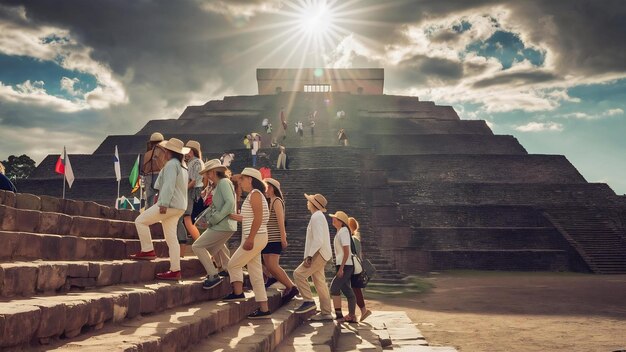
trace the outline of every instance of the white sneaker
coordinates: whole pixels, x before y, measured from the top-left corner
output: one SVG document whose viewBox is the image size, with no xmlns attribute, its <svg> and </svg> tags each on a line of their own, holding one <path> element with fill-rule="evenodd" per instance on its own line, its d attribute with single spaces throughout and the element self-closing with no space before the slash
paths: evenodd
<svg viewBox="0 0 626 352">
<path fill-rule="evenodd" d="M 323 314 L 319 313 L 315 315 L 313 315 L 310 319 L 310 320 L 317 321 L 330 321 L 334 319 L 332 315 L 328 314 Z"/>
</svg>

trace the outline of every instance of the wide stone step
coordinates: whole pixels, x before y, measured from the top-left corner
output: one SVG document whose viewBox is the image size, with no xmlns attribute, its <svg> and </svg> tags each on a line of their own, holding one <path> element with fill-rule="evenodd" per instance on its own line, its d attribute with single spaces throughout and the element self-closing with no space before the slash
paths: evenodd
<svg viewBox="0 0 626 352">
<path fill-rule="evenodd" d="M 460 250 L 438 250 L 426 251 L 430 257 L 433 270 L 469 269 L 478 270 L 501 270 L 524 271 L 567 271 L 569 267 L 567 251 L 563 250 L 475 250 L 464 249 Z"/>
<path fill-rule="evenodd" d="M 0 302 L 0 315 L 3 321 L 0 348 L 30 345 L 35 346 L 40 342 L 46 344 L 59 337 L 72 338 L 91 329 L 101 329 L 105 324 L 122 322 L 126 319 L 131 319 L 144 314 L 150 314 L 185 305 L 222 297 L 232 290 L 226 282 L 211 290 L 203 290 L 201 280 L 186 280 L 177 282 L 159 282 L 142 285 L 122 285 L 108 286 L 85 292 L 72 292 L 62 295 L 5 301 Z M 40 348 L 45 351 L 51 347 Z"/>
<path fill-rule="evenodd" d="M 125 238 L 130 239 L 137 238 L 137 234 L 136 227 L 133 221 L 125 221 L 79 216 L 71 216 L 59 213 L 34 210 L 19 209 L 4 205 L 0 205 L 0 230 L 9 231 L 31 232 L 53 234 L 66 235 L 80 237 L 96 237 Z M 153 238 L 163 238 L 162 226 L 158 223 L 151 226 Z"/>
<path fill-rule="evenodd" d="M 0 240 L 2 244 L 0 248 L 0 261 L 25 260 L 33 259 L 54 260 L 113 260 L 126 259 L 129 255 L 140 251 L 140 243 L 138 239 L 102 238 L 88 238 L 26 232 L 0 231 Z M 168 249 L 164 240 L 154 239 L 153 244 L 157 255 L 161 257 L 168 256 Z"/>
<path fill-rule="evenodd" d="M 308 321 L 299 327 L 277 347 L 274 351 L 279 352 L 328 352 L 335 351 L 338 342 L 339 336 L 341 330 L 340 326 L 333 321 L 318 322 Z"/>
<path fill-rule="evenodd" d="M 243 352 L 272 351 L 298 327 L 303 323 L 302 317 L 294 313 L 294 310 L 302 301 L 295 301 L 284 306 L 273 312 L 270 319 L 262 319 L 254 320 L 244 319 L 239 323 L 227 328 L 220 332 L 210 336 L 206 339 L 190 348 L 191 352 L 212 352 L 216 351 L 229 352 Z"/>
<path fill-rule="evenodd" d="M 81 216 L 126 221 L 134 221 L 140 212 L 122 209 L 117 209 L 90 201 L 78 201 L 48 196 L 39 196 L 27 193 L 15 193 L 8 191 L 0 190 L 0 204 L 19 209 L 58 213 L 73 216 Z"/>
<path fill-rule="evenodd" d="M 169 270 L 170 263 L 168 258 L 161 258 L 151 261 L 118 260 L 114 261 L 45 261 L 0 263 L 0 297 L 27 296 L 38 294 L 51 294 L 68 291 L 76 288 L 81 289 L 151 281 L 155 279 L 156 273 Z M 198 258 L 181 258 L 181 272 L 185 278 L 195 278 L 206 273 Z"/>
<path fill-rule="evenodd" d="M 172 308 L 160 313 L 122 322 L 88 334 L 80 338 L 41 348 L 40 350 L 53 351 L 143 351 L 184 351 L 206 338 L 211 338 L 213 334 L 238 323 L 250 313 L 256 309 L 257 305 L 252 295 L 246 294 L 248 300 L 240 302 L 230 303 L 215 301 L 196 304 L 189 306 Z M 268 302 L 272 311 L 276 311 L 279 307 L 281 302 L 281 293 L 274 289 L 268 289 Z"/>
</svg>

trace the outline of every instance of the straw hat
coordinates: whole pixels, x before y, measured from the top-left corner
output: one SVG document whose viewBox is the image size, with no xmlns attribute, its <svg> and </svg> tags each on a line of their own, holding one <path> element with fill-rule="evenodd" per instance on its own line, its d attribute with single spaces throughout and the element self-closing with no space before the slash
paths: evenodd
<svg viewBox="0 0 626 352">
<path fill-rule="evenodd" d="M 263 178 L 261 172 L 258 170 L 250 167 L 246 167 L 241 173 L 241 175 L 252 177 L 262 182 L 263 182 Z"/>
<path fill-rule="evenodd" d="M 276 188 L 279 197 L 282 198 L 282 192 L 280 182 L 275 179 L 271 178 L 265 178 L 264 181 L 269 184 L 270 184 Z"/>
<path fill-rule="evenodd" d="M 185 146 L 187 147 L 196 149 L 199 153 L 201 150 L 201 148 L 200 143 L 194 140 L 189 140 L 186 144 Z"/>
<path fill-rule="evenodd" d="M 150 137 L 150 142 L 160 142 L 164 140 L 164 136 L 160 133 L 158 132 L 154 132 L 156 133 L 152 133 Z"/>
<path fill-rule="evenodd" d="M 311 202 L 315 207 L 323 212 L 326 212 L 327 210 L 326 208 L 327 202 L 326 198 L 322 195 L 321 194 L 309 195 L 305 193 L 304 195 L 307 199 L 307 200 Z"/>
<path fill-rule="evenodd" d="M 352 232 L 353 232 L 359 229 L 360 226 L 357 220 L 353 217 L 349 217 L 349 222 L 348 224 Z"/>
<path fill-rule="evenodd" d="M 203 174 L 212 170 L 218 169 L 222 171 L 226 171 L 227 167 L 221 164 L 220 160 L 218 159 L 211 159 L 205 163 L 203 168 L 200 172 L 200 174 Z"/>
<path fill-rule="evenodd" d="M 349 218 L 347 214 L 345 212 L 341 211 L 338 211 L 334 214 L 330 214 L 328 215 L 332 218 L 336 218 L 342 222 L 347 226 L 349 226 Z"/>
<path fill-rule="evenodd" d="M 184 147 L 184 145 L 182 141 L 176 138 L 172 138 L 169 140 L 160 142 L 159 145 L 160 146 L 171 151 L 181 154 L 185 155 L 185 154 L 189 153 L 190 149 L 186 147 Z"/>
</svg>

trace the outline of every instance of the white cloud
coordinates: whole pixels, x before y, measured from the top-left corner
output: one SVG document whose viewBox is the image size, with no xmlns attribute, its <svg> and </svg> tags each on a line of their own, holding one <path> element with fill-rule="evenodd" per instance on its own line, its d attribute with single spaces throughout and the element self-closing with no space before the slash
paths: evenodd
<svg viewBox="0 0 626 352">
<path fill-rule="evenodd" d="M 610 109 L 605 112 L 604 115 L 608 116 L 612 116 L 624 114 L 624 110 L 619 108 L 614 108 L 616 109 Z"/>
<path fill-rule="evenodd" d="M 73 96 L 80 94 L 80 90 L 76 91 L 74 87 L 76 83 L 78 83 L 81 81 L 77 78 L 74 78 L 62 77 L 60 83 L 62 91 L 63 90 L 64 90 Z"/>
<path fill-rule="evenodd" d="M 0 102 L 5 101 L 3 102 L 17 103 L 29 106 L 29 105 L 49 108 L 55 111 L 69 113 L 79 111 L 85 109 L 85 105 L 79 102 L 75 103 L 71 101 L 53 96 L 48 94 L 44 87 L 44 82 L 40 81 L 31 82 L 29 79 L 21 84 L 14 85 L 16 87 L 5 85 L 0 81 Z"/>
<path fill-rule="evenodd" d="M 529 122 L 528 124 L 524 125 L 515 126 L 515 130 L 522 132 L 541 132 L 548 131 L 559 132 L 563 130 L 563 125 L 558 123 L 552 122 Z"/>
</svg>

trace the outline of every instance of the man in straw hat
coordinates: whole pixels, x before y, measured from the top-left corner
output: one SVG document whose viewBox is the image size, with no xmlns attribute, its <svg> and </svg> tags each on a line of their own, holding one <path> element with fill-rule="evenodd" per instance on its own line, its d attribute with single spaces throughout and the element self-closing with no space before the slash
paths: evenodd
<svg viewBox="0 0 626 352">
<path fill-rule="evenodd" d="M 157 190 L 153 187 L 157 176 L 167 162 L 165 150 L 158 145 L 164 140 L 164 136 L 158 132 L 153 132 L 147 144 L 147 151 L 143 157 L 142 174 L 143 172 L 146 188 L 146 204 L 145 208 L 147 209 L 154 204 L 154 200 L 157 194 Z"/>
<path fill-rule="evenodd" d="M 159 190 L 158 202 L 147 209 L 135 219 L 135 223 L 141 245 L 141 251 L 129 257 L 135 260 L 151 260 L 156 258 L 153 245 L 149 226 L 158 222 L 162 223 L 165 239 L 169 249 L 170 265 L 170 270 L 156 275 L 158 279 L 171 280 L 177 280 L 181 279 L 180 262 L 180 247 L 177 237 L 177 223 L 187 207 L 187 193 L 188 175 L 187 171 L 183 166 L 183 156 L 189 152 L 189 148 L 184 147 L 181 140 L 173 138 L 167 141 L 162 141 L 159 145 L 165 149 L 168 157 L 168 161 L 160 172 L 155 183 L 155 188 Z"/>
<path fill-rule="evenodd" d="M 234 185 L 229 179 L 226 174 L 227 168 L 221 164 L 220 160 L 216 159 L 212 159 L 205 163 L 203 169 L 199 172 L 203 175 L 215 185 L 211 204 L 208 210 L 201 215 L 205 217 L 208 227 L 192 245 L 192 249 L 205 268 L 207 273 L 203 286 L 204 289 L 210 289 L 220 284 L 222 280 L 218 274 L 218 270 L 213 263 L 212 257 L 217 257 L 216 261 L 220 262 L 223 267 L 227 267 L 230 260 L 230 252 L 226 244 L 237 229 L 237 222 L 229 218 L 230 213 L 236 213 L 236 202 Z"/>
<path fill-rule="evenodd" d="M 327 220 L 324 214 L 326 212 L 327 200 L 323 195 L 319 194 L 311 195 L 305 194 L 307 201 L 307 208 L 312 214 L 307 228 L 304 257 L 304 261 L 294 272 L 294 280 L 304 301 L 300 307 L 295 310 L 296 314 L 302 314 L 316 309 L 316 304 L 313 299 L 311 290 L 309 285 L 308 278 L 312 277 L 315 286 L 318 293 L 322 312 L 311 319 L 316 320 L 332 320 L 331 309 L 331 301 L 328 287 L 326 281 L 324 269 L 328 261 L 332 259 L 332 251 L 330 241 L 330 234 Z"/>
</svg>

